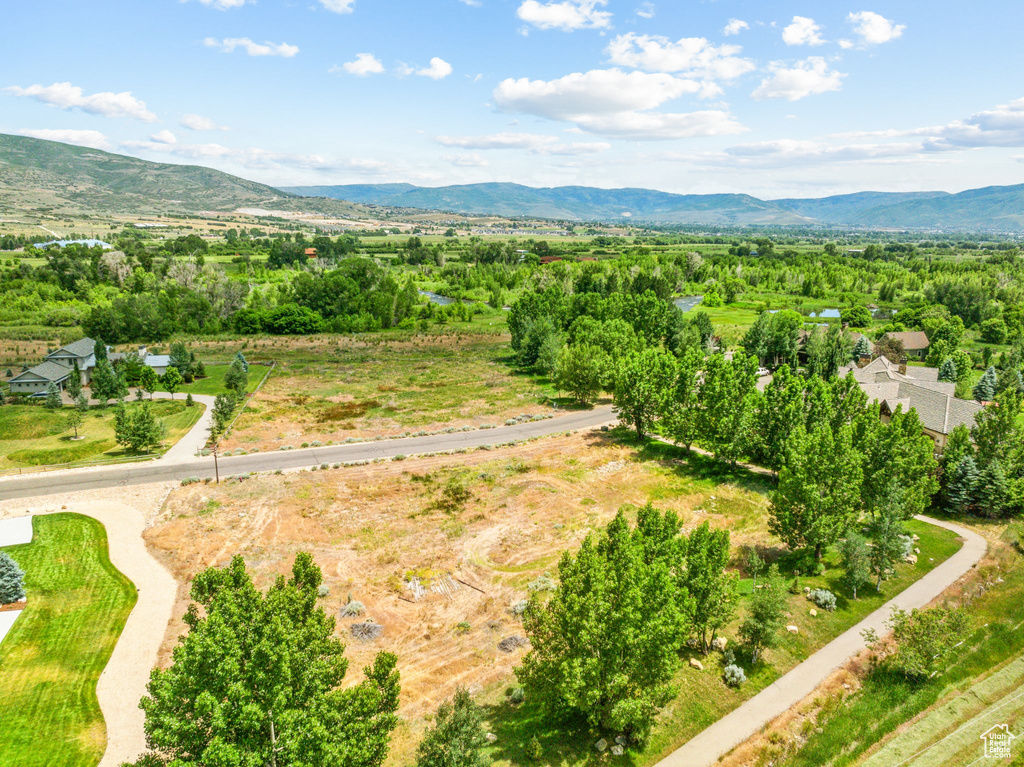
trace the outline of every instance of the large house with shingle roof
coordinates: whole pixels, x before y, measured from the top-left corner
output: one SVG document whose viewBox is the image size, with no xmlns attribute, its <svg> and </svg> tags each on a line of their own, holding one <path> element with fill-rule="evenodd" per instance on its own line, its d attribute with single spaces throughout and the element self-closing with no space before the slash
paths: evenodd
<svg viewBox="0 0 1024 767">
<path fill-rule="evenodd" d="M 976 402 L 955 397 L 955 383 L 938 381 L 938 370 L 934 368 L 896 365 L 883 356 L 877 358 L 864 367 L 851 366 L 840 369 L 839 375 L 852 374 L 870 401 L 879 402 L 883 418 L 888 418 L 900 406 L 905 413 L 912 408 L 916 410 L 924 431 L 934 440 L 938 453 L 944 449 L 948 436 L 957 425 L 972 426 L 975 422 L 975 415 L 982 410 L 982 405 Z"/>
<path fill-rule="evenodd" d="M 43 362 L 9 379 L 11 393 L 40 396 L 46 393 L 51 383 L 55 384 L 59 390 L 63 391 L 77 364 L 82 384 L 88 384 L 96 364 L 95 350 L 96 342 L 88 336 L 47 354 Z M 169 364 L 169 357 L 165 355 L 154 355 L 147 352 L 146 347 L 140 347 L 138 354 L 143 364 L 154 369 L 159 376 L 164 374 Z M 124 358 L 125 354 L 109 353 L 108 358 L 113 364 Z"/>
<path fill-rule="evenodd" d="M 924 359 L 927 355 L 930 344 L 927 334 L 923 331 L 904 331 L 902 332 L 890 332 L 885 334 L 885 337 L 901 342 L 908 358 Z"/>
</svg>

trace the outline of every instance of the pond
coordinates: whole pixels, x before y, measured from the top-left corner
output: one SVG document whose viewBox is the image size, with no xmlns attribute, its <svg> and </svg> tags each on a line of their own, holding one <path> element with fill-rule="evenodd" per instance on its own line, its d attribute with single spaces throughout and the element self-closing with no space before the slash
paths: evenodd
<svg viewBox="0 0 1024 767">
<path fill-rule="evenodd" d="M 836 319 L 840 318 L 840 309 L 825 308 L 820 313 L 812 312 L 807 316 L 814 318 L 836 318 Z"/>
<path fill-rule="evenodd" d="M 423 296 L 427 297 L 429 302 L 432 303 L 444 306 L 450 305 L 456 303 L 458 299 L 441 295 L 430 291 L 422 290 L 418 290 L 418 293 Z M 463 303 L 471 304 L 474 302 L 463 299 Z"/>
<path fill-rule="evenodd" d="M 686 296 L 677 298 L 673 300 L 675 306 L 685 313 L 690 311 L 700 304 L 703 298 L 702 294 L 695 296 Z"/>
</svg>

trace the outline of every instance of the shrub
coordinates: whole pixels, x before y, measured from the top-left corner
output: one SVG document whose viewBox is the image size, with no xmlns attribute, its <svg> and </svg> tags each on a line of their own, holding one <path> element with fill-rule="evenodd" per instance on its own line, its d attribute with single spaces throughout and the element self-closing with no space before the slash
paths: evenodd
<svg viewBox="0 0 1024 767">
<path fill-rule="evenodd" d="M 726 684 L 731 687 L 739 687 L 747 681 L 744 670 L 740 667 L 734 664 L 730 664 L 724 668 L 723 677 Z"/>
<path fill-rule="evenodd" d="M 319 597 L 323 598 L 329 595 L 330 591 L 329 587 L 325 584 L 321 584 L 318 588 L 317 592 Z"/>
<path fill-rule="evenodd" d="M 360 616 L 365 612 L 365 608 L 364 604 L 358 601 L 350 601 L 342 607 L 340 613 L 342 617 L 355 617 Z"/>
<path fill-rule="evenodd" d="M 522 703 L 525 699 L 525 689 L 521 686 L 516 686 L 518 687 L 510 688 L 508 697 L 510 703 L 517 705 Z"/>
<path fill-rule="evenodd" d="M 537 737 L 534 735 L 524 748 L 524 754 L 529 760 L 536 761 L 542 757 L 543 751 L 542 747 Z"/>
<path fill-rule="evenodd" d="M 520 616 L 524 614 L 527 608 L 528 604 L 528 600 L 522 600 L 517 602 L 511 606 L 510 611 L 513 615 Z"/>
<path fill-rule="evenodd" d="M 19 601 L 25 596 L 24 583 L 24 573 L 13 559 L 5 552 L 0 552 L 0 604 L 7 604 Z"/>
<path fill-rule="evenodd" d="M 835 594 L 826 589 L 814 589 L 809 593 L 808 598 L 816 605 L 820 608 L 830 612 L 836 611 L 837 602 Z"/>
<path fill-rule="evenodd" d="M 533 591 L 554 591 L 557 587 L 556 582 L 549 576 L 546 573 L 528 584 L 528 590 Z"/>
</svg>

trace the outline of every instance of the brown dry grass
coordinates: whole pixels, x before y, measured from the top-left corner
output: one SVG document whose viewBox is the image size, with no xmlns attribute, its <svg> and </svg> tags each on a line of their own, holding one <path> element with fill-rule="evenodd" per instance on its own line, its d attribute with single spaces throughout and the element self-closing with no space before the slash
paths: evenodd
<svg viewBox="0 0 1024 767">
<path fill-rule="evenodd" d="M 403 715 L 416 720 L 432 710 L 461 684 L 475 690 L 509 679 L 522 651 L 504 654 L 496 646 L 502 638 L 521 632 L 520 621 L 509 612 L 510 606 L 527 596 L 529 583 L 546 572 L 555 574 L 560 553 L 575 548 L 593 529 L 606 523 L 623 504 L 642 505 L 652 498 L 659 507 L 679 511 L 688 528 L 706 519 L 735 531 L 734 541 L 762 539 L 768 501 L 758 488 L 744 488 L 700 478 L 674 460 L 637 460 L 636 451 L 595 432 L 545 439 L 515 448 L 317 472 L 258 477 L 219 486 L 196 485 L 174 491 L 145 539 L 183 586 L 161 659 L 165 663 L 180 631 L 188 579 L 207 566 L 224 565 L 232 555 L 243 554 L 259 585 L 265 588 L 275 575 L 287 573 L 296 551 L 311 550 L 331 591 L 322 604 L 334 616 L 349 597 L 365 603 L 367 614 L 384 625 L 383 638 L 367 646 L 348 636 L 349 619 L 338 619 L 352 664 L 350 678 L 381 649 L 397 652 L 402 676 Z M 467 583 L 450 598 L 432 593 L 415 604 L 402 583 L 413 574 L 429 579 L 446 572 Z M 444 489 L 453 483 L 471 494 L 461 510 L 443 511 Z"/>
</svg>

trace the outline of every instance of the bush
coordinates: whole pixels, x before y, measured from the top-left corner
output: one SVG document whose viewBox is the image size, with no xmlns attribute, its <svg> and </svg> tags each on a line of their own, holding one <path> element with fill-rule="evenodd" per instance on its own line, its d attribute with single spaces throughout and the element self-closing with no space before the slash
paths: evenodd
<svg viewBox="0 0 1024 767">
<path fill-rule="evenodd" d="M 734 664 L 729 664 L 724 669 L 723 677 L 726 684 L 731 687 L 739 687 L 747 681 L 744 670 L 740 667 Z"/>
<path fill-rule="evenodd" d="M 820 608 L 830 612 L 836 611 L 837 601 L 835 594 L 826 589 L 814 589 L 809 593 L 808 598 L 816 605 Z"/>
<path fill-rule="evenodd" d="M 524 754 L 529 760 L 536 761 L 542 757 L 543 751 L 542 747 L 537 737 L 534 735 L 524 748 Z"/>
<path fill-rule="evenodd" d="M 0 604 L 10 604 L 18 601 L 25 596 L 24 583 L 24 573 L 13 559 L 5 552 L 0 552 Z"/>
<path fill-rule="evenodd" d="M 321 584 L 318 588 L 317 592 L 319 597 L 323 598 L 329 595 L 330 591 L 329 587 L 325 584 Z"/>
<path fill-rule="evenodd" d="M 365 612 L 365 608 L 364 604 L 358 601 L 350 601 L 342 607 L 340 613 L 342 617 L 356 617 L 360 616 Z"/>
</svg>

